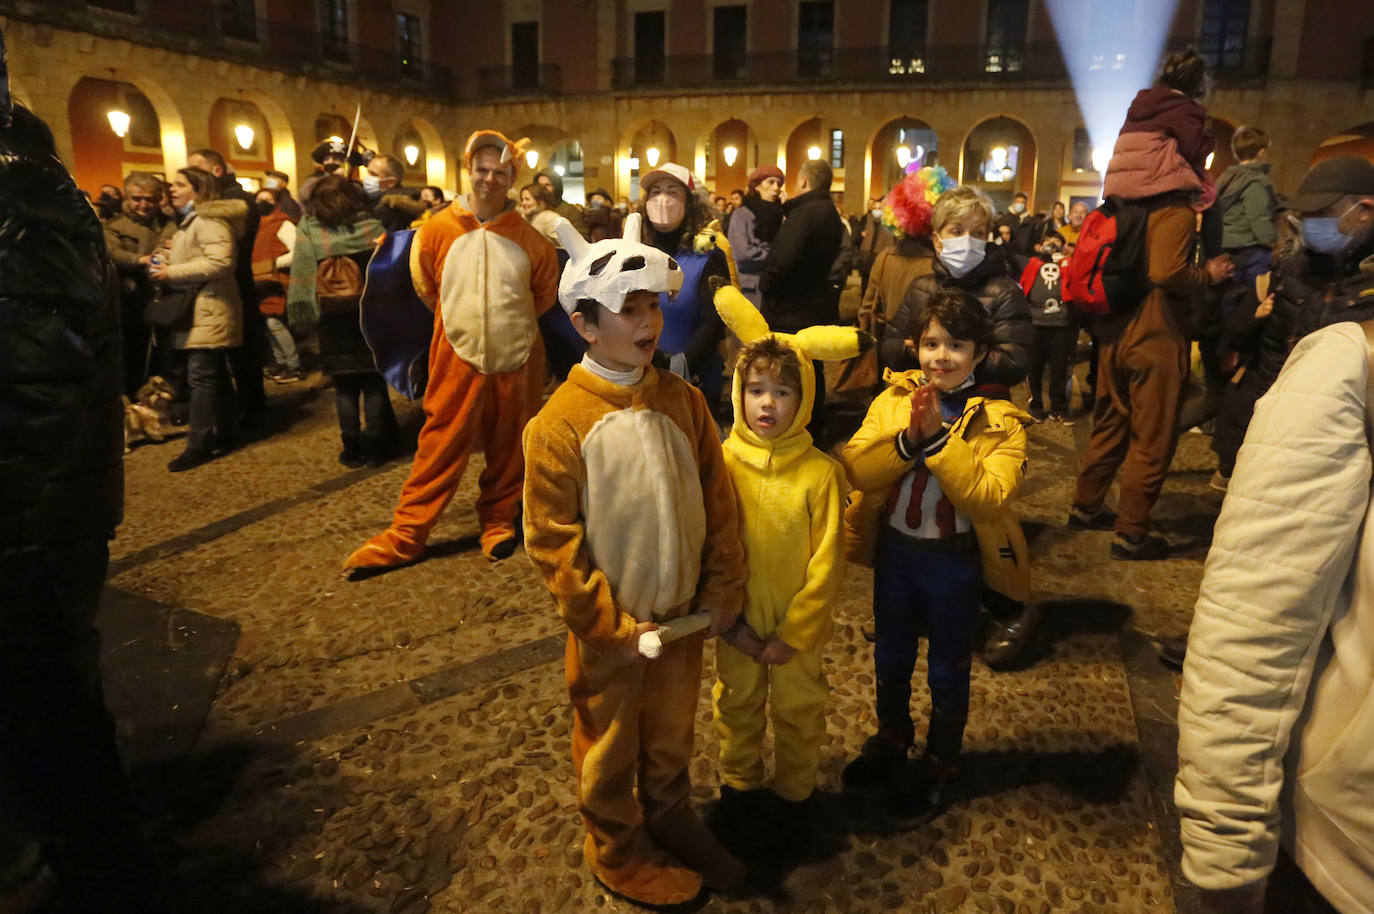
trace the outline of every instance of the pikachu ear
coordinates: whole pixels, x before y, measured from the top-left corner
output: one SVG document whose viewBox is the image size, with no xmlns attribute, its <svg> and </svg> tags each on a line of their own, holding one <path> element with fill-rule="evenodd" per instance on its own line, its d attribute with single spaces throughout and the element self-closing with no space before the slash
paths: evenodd
<svg viewBox="0 0 1374 914">
<path fill-rule="evenodd" d="M 715 306 L 725 324 L 745 344 L 768 335 L 771 331 L 762 315 L 737 287 L 727 285 L 719 288 L 714 295 Z"/>
<path fill-rule="evenodd" d="M 805 327 L 795 335 L 796 345 L 809 357 L 824 361 L 833 361 L 851 358 L 859 355 L 872 345 L 872 338 L 855 327 L 823 326 Z M 867 342 L 862 337 L 868 337 Z"/>
</svg>

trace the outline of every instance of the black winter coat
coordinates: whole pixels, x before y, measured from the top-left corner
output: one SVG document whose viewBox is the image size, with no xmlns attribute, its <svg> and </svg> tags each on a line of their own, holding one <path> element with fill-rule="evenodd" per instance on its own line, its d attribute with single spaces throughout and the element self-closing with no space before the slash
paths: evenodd
<svg viewBox="0 0 1374 914">
<path fill-rule="evenodd" d="M 241 186 L 233 173 L 227 173 L 218 180 L 221 199 L 232 199 L 244 201 L 249 209 L 242 234 L 237 238 L 235 277 L 239 292 L 246 325 L 250 316 L 259 314 L 256 284 L 252 275 L 252 255 L 260 219 L 255 204 L 255 197 Z"/>
<path fill-rule="evenodd" d="M 995 345 L 977 371 L 979 382 L 1012 386 L 1025 379 L 1028 369 L 1030 348 L 1034 342 L 1034 329 L 1031 322 L 1029 305 L 1017 281 L 1010 275 L 1008 261 L 1000 247 L 989 244 L 983 261 L 964 277 L 955 279 L 936 256 L 932 274 L 919 277 L 912 283 L 900 307 L 889 323 L 879 346 L 878 358 L 881 367 L 899 371 L 920 368 L 917 360 L 906 351 L 905 345 L 911 316 L 922 302 L 942 287 L 960 288 L 978 298 L 994 322 Z"/>
<path fill-rule="evenodd" d="M 14 146 L 15 128 L 0 130 L 0 550 L 111 536 L 122 517 L 123 407 L 118 278 L 108 254 L 100 222 L 55 156 L 32 157 Z M 15 111 L 16 122 L 37 120 L 25 112 Z"/>
<path fill-rule="evenodd" d="M 762 297 L 762 312 L 770 328 L 779 332 L 794 333 L 808 326 L 838 323 L 838 302 L 830 284 L 829 274 L 838 256 L 845 237 L 843 226 L 827 190 L 816 189 L 799 195 L 783 204 L 784 219 L 773 241 L 760 275 L 759 287 Z"/>
</svg>

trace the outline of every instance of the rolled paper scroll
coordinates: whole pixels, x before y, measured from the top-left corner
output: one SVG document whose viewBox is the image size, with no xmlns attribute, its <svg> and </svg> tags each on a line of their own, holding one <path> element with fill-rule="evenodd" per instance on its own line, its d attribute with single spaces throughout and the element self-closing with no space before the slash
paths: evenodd
<svg viewBox="0 0 1374 914">
<path fill-rule="evenodd" d="M 663 645 L 706 629 L 711 623 L 711 613 L 695 613 L 659 624 L 658 628 L 640 635 L 638 643 L 639 653 L 647 659 L 656 659 L 661 653 Z"/>
</svg>

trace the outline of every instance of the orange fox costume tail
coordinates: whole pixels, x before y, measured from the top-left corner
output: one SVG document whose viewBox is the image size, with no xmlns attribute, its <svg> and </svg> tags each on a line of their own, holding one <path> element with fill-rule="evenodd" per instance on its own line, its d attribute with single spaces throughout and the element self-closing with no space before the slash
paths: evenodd
<svg viewBox="0 0 1374 914">
<path fill-rule="evenodd" d="M 515 524 L 525 471 L 520 439 L 526 422 L 538 411 L 545 373 L 544 351 L 536 319 L 556 301 L 558 272 L 555 249 L 512 208 L 481 224 L 460 199 L 417 231 L 411 250 L 411 271 L 418 296 L 436 312 L 429 359 L 430 380 L 423 399 L 425 417 L 414 461 L 389 528 L 368 541 L 346 558 L 344 569 L 396 566 L 421 557 L 428 535 L 457 489 L 475 442 L 483 441 L 487 464 L 479 477 L 478 509 L 482 552 L 490 558 L 509 556 L 517 533 Z"/>
</svg>

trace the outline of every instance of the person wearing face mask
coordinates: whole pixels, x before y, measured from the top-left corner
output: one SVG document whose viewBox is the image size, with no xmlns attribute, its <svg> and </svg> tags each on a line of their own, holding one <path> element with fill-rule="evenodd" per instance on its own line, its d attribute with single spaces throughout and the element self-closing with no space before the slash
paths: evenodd
<svg viewBox="0 0 1374 914">
<path fill-rule="evenodd" d="M 713 304 L 714 287 L 730 282 L 730 270 L 724 251 L 716 246 L 699 253 L 696 240 L 710 220 L 709 203 L 696 194 L 696 183 L 687 168 L 675 163 L 663 163 L 640 178 L 647 224 L 645 242 L 671 256 L 683 270 L 683 286 L 676 296 L 660 295 L 664 326 L 657 349 L 668 358 L 671 371 L 698 384 L 714 413 L 722 413 L 721 395 L 724 387 L 724 365 L 718 348 L 725 335 L 724 325 Z"/>
<path fill-rule="evenodd" d="M 355 141 L 353 156 L 349 155 L 346 141 L 337 137 L 331 137 L 320 142 L 311 153 L 311 158 L 316 164 L 315 170 L 301 185 L 301 204 L 308 213 L 310 196 L 314 185 L 324 176 L 338 172 L 347 176 L 352 167 L 364 164 Z"/>
<path fill-rule="evenodd" d="M 589 240 L 595 242 L 611 238 L 620 238 L 622 234 L 623 217 L 620 211 L 613 206 L 609 191 L 598 187 L 588 195 L 588 202 L 584 215 L 589 228 Z"/>
<path fill-rule="evenodd" d="M 869 208 L 860 221 L 859 237 L 856 264 L 861 278 L 861 297 L 867 294 L 872 271 L 879 255 L 894 244 L 896 239 L 884 221 L 884 197 L 875 197 L 869 199 Z"/>
<path fill-rule="evenodd" d="M 931 241 L 935 255 L 931 274 L 918 277 L 909 287 L 898 310 L 889 323 L 879 347 L 880 366 L 901 372 L 917 367 L 915 342 L 903 332 L 918 306 L 941 288 L 956 288 L 973 294 L 983 305 L 994 324 L 994 341 L 979 375 L 1011 387 L 1026 377 L 1034 332 L 1025 295 L 1012 275 L 1004 250 L 986 241 L 995 210 L 986 196 L 975 188 L 962 184 L 943 193 L 936 203 L 931 218 Z"/>
<path fill-rule="evenodd" d="M 294 223 L 298 223 L 302 215 L 302 209 L 299 203 L 293 198 L 289 189 L 289 177 L 286 173 L 274 170 L 265 172 L 263 187 L 277 192 L 278 206 L 288 217 Z"/>
<path fill-rule="evenodd" d="M 777 200 L 785 177 L 776 165 L 766 164 L 753 169 L 748 178 L 748 192 L 739 208 L 731 214 L 727 234 L 738 272 L 741 291 L 757 307 L 761 307 L 762 299 L 759 290 L 759 278 L 773 240 L 783 220 L 783 205 Z"/>
<path fill-rule="evenodd" d="M 404 166 L 398 158 L 388 155 L 374 155 L 362 170 L 360 177 L 365 194 L 372 208 L 372 215 L 377 218 L 389 233 L 407 228 L 429 208 L 419 197 L 419 190 L 403 186 Z"/>
<path fill-rule="evenodd" d="M 150 330 L 143 320 L 143 313 L 155 290 L 147 274 L 152 254 L 173 236 L 176 223 L 163 215 L 160 209 L 162 182 L 153 174 L 134 172 L 125 179 L 123 208 L 121 213 L 103 224 L 105 240 L 120 276 L 121 327 L 124 350 L 124 392 L 132 399 L 147 378 L 148 353 Z"/>
<path fill-rule="evenodd" d="M 266 377 L 281 384 L 292 383 L 301 380 L 300 357 L 290 330 L 285 323 L 286 289 L 290 280 L 290 271 L 296 239 L 296 225 L 280 206 L 281 191 L 264 188 L 255 194 L 255 205 L 260 217 L 259 230 L 254 244 L 252 265 L 259 309 L 263 316 L 273 362 L 263 370 Z"/>
</svg>

